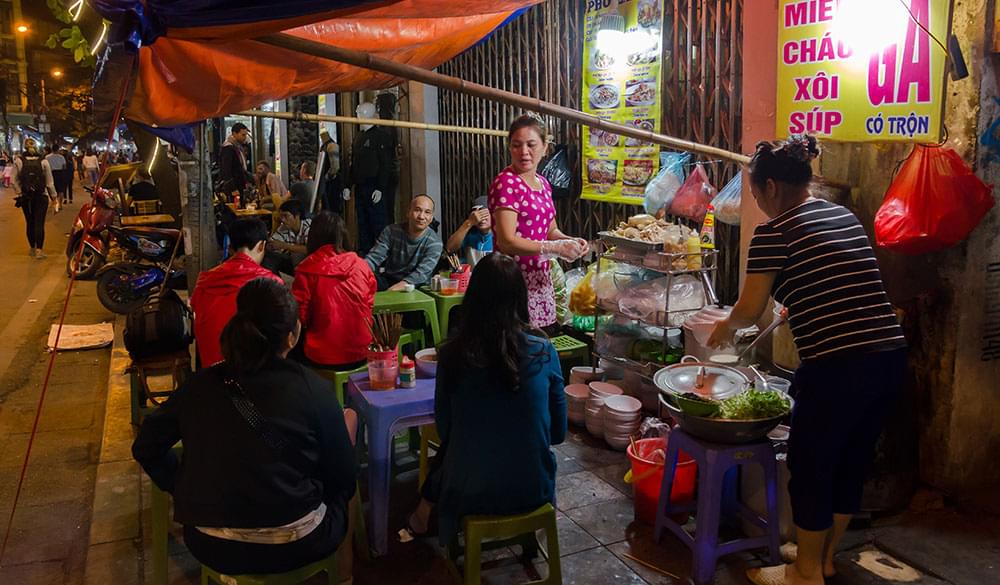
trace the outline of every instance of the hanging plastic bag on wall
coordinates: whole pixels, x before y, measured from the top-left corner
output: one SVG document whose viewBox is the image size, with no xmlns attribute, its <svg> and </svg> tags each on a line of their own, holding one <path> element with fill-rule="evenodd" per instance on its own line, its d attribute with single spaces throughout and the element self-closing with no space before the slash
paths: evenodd
<svg viewBox="0 0 1000 585">
<path fill-rule="evenodd" d="M 645 210 L 648 214 L 655 215 L 661 210 L 668 209 L 676 193 L 683 183 L 685 165 L 691 157 L 689 153 L 660 152 L 660 169 L 657 174 L 646 186 L 644 195 L 644 204 Z"/>
<path fill-rule="evenodd" d="M 568 197 L 570 194 L 572 175 L 568 162 L 567 147 L 565 144 L 560 144 L 555 147 L 554 154 L 541 164 L 540 174 L 546 178 L 551 185 L 553 198 L 561 198 Z"/>
<path fill-rule="evenodd" d="M 715 218 L 719 221 L 731 225 L 740 225 L 741 198 L 742 188 L 742 171 L 740 171 L 720 190 L 717 196 L 713 199 L 711 203 L 715 211 Z"/>
<path fill-rule="evenodd" d="M 916 145 L 887 191 L 883 203 L 876 214 L 874 222 L 876 241 L 879 246 L 907 254 L 921 254 L 953 246 L 966 238 L 993 206 L 992 187 L 983 183 L 954 151 L 948 148 Z"/>
<path fill-rule="evenodd" d="M 676 194 L 669 208 L 669 214 L 687 218 L 702 223 L 707 210 L 707 206 L 711 203 L 717 192 L 710 182 L 702 165 L 698 164 L 691 173 Z"/>
</svg>

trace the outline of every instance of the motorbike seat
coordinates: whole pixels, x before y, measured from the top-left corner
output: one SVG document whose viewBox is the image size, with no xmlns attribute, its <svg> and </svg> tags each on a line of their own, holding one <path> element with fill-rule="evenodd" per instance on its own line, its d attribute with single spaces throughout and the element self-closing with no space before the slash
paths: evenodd
<svg viewBox="0 0 1000 585">
<path fill-rule="evenodd" d="M 181 231 L 177 229 L 169 228 L 163 228 L 143 226 L 135 226 L 133 227 L 121 227 L 119 228 L 122 232 L 134 235 L 143 235 L 151 237 L 164 237 L 174 239 L 180 237 Z"/>
</svg>

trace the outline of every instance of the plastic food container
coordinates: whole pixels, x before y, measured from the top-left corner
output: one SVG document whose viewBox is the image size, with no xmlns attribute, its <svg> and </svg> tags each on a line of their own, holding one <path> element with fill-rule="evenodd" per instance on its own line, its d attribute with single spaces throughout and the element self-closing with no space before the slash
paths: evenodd
<svg viewBox="0 0 1000 585">
<path fill-rule="evenodd" d="M 442 295 L 453 295 L 459 293 L 459 280 L 454 278 L 442 278 L 440 281 L 441 285 L 441 289 L 440 291 Z"/>
<path fill-rule="evenodd" d="M 396 388 L 397 377 L 399 372 L 398 355 L 394 350 L 390 352 L 369 352 L 368 365 L 369 383 L 371 390 L 391 390 Z"/>
<path fill-rule="evenodd" d="M 433 348 L 429 348 L 418 351 L 415 355 L 416 371 L 419 378 L 436 378 L 437 359 L 436 350 Z"/>
</svg>

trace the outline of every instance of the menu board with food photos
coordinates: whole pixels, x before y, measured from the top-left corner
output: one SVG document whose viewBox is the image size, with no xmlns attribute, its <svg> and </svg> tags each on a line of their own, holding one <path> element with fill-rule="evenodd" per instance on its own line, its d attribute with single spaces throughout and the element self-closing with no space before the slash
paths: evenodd
<svg viewBox="0 0 1000 585">
<path fill-rule="evenodd" d="M 585 26 L 582 110 L 603 119 L 652 131 L 659 131 L 661 120 L 661 56 L 663 0 L 620 0 L 617 9 L 626 21 L 625 34 L 611 41 L 598 35 L 599 17 L 616 9 L 609 0 L 589 0 L 586 7 Z M 647 142 L 585 127 L 582 137 L 583 171 L 582 198 L 617 203 L 642 204 L 646 185 L 658 171 L 660 147 Z"/>
</svg>

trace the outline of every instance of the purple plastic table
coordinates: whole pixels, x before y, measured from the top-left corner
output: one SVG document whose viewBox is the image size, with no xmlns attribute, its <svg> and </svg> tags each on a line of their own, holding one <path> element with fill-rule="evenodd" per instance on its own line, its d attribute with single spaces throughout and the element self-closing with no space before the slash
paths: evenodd
<svg viewBox="0 0 1000 585">
<path fill-rule="evenodd" d="M 434 401 L 435 379 L 418 379 L 415 389 L 398 389 L 387 391 L 370 391 L 366 372 L 350 376 L 347 391 L 348 404 L 356 409 L 367 425 L 370 516 L 368 530 L 373 550 L 378 557 L 387 553 L 387 541 L 392 439 L 395 434 L 406 429 L 434 422 Z"/>
</svg>

